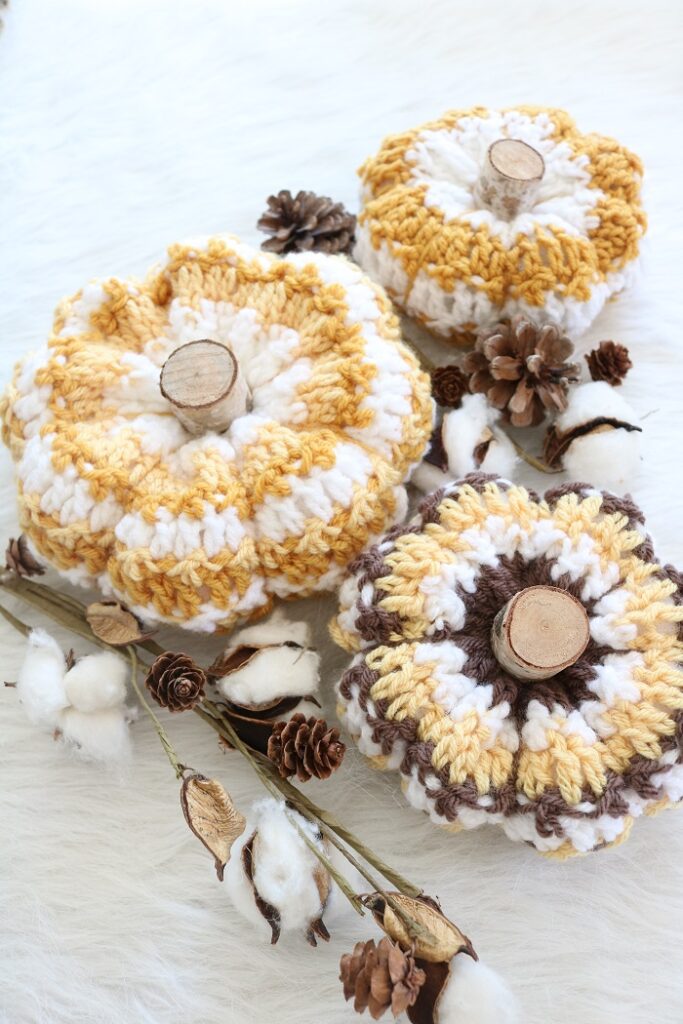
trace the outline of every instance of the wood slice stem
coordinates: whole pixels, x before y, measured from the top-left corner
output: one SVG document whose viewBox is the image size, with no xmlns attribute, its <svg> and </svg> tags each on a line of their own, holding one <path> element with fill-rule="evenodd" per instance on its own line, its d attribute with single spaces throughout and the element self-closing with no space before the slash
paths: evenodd
<svg viewBox="0 0 683 1024">
<path fill-rule="evenodd" d="M 228 347 L 216 341 L 205 339 L 183 344 L 171 354 L 162 367 L 160 379 L 161 394 L 172 404 L 175 415 L 190 433 L 197 435 L 210 431 L 222 432 L 228 428 L 234 419 L 244 414 L 248 410 L 249 393 L 246 381 L 240 370 L 236 357 Z"/>
<path fill-rule="evenodd" d="M 533 586 L 518 592 L 499 612 L 492 627 L 491 642 L 493 651 L 500 664 L 516 678 L 532 681 L 550 678 L 576 662 L 587 646 L 590 636 L 588 617 L 582 604 L 566 591 L 551 586 Z"/>
<path fill-rule="evenodd" d="M 545 170 L 544 160 L 540 153 L 525 142 L 515 139 L 499 139 L 489 147 L 476 189 L 478 200 L 501 219 L 510 220 L 532 206 Z"/>
</svg>

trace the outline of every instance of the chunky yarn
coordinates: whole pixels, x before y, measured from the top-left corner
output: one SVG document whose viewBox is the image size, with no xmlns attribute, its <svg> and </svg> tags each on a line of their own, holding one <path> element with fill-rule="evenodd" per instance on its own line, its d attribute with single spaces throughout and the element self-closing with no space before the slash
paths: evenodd
<svg viewBox="0 0 683 1024">
<path fill-rule="evenodd" d="M 167 260 L 142 282 L 113 279 L 92 283 L 59 306 L 48 342 L 19 366 L 3 403 L 4 437 L 17 464 L 21 524 L 34 551 L 72 582 L 97 585 L 124 600 L 139 617 L 210 631 L 266 610 L 274 596 L 287 598 L 335 587 L 349 561 L 406 510 L 404 481 L 425 450 L 433 424 L 429 380 L 399 339 L 398 324 L 384 293 L 347 260 L 314 252 L 281 259 L 254 251 L 231 238 L 213 238 L 204 244 L 171 245 Z M 205 337 L 230 346 L 248 383 L 251 406 L 222 434 L 189 435 L 159 390 L 160 367 L 178 346 Z"/>
<path fill-rule="evenodd" d="M 437 823 L 458 830 L 490 823 L 500 825 L 508 836 L 557 858 L 590 851 L 623 841 L 636 816 L 653 813 L 683 799 L 683 644 L 683 576 L 657 563 L 639 510 L 632 502 L 579 483 L 549 491 L 544 499 L 495 477 L 474 474 L 425 498 L 416 517 L 406 527 L 398 527 L 357 559 L 341 589 L 339 613 L 331 629 L 336 642 L 357 654 L 339 684 L 340 712 L 360 748 L 379 768 L 399 769 L 408 800 Z M 584 606 L 590 629 L 588 644 L 576 662 L 547 680 L 523 681 L 510 674 L 494 656 L 490 641 L 493 622 L 501 608 L 521 589 L 541 584 L 567 591 Z"/>
<path fill-rule="evenodd" d="M 457 341 L 479 327 L 492 327 L 499 319 L 520 313 L 540 324 L 551 320 L 573 335 L 585 330 L 609 298 L 629 284 L 646 222 L 640 203 L 641 164 L 639 158 L 612 139 L 595 134 L 581 134 L 568 114 L 558 109 L 524 106 L 495 112 L 479 107 L 446 113 L 441 119 L 386 139 L 377 154 L 361 166 L 362 208 L 358 221 L 355 256 L 370 276 L 384 285 L 398 306 L 433 332 Z M 542 157 L 546 168 L 533 201 L 507 220 L 493 213 L 476 187 L 490 146 L 499 139 L 518 139 L 533 147 Z"/>
</svg>

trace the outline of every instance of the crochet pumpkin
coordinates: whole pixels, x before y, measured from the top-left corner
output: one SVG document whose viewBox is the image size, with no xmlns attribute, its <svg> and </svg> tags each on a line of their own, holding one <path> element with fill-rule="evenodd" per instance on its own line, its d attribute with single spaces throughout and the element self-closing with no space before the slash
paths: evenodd
<svg viewBox="0 0 683 1024">
<path fill-rule="evenodd" d="M 634 819 L 680 801 L 683 796 L 683 648 L 681 641 L 683 577 L 671 567 L 658 565 L 639 510 L 631 501 L 575 483 L 548 492 L 544 499 L 494 477 L 474 474 L 429 496 L 408 526 L 398 527 L 355 560 L 341 589 L 341 608 L 331 631 L 341 647 L 358 652 L 339 685 L 340 710 L 359 747 L 379 767 L 399 770 L 408 800 L 439 824 L 458 830 L 490 823 L 500 825 L 508 836 L 557 857 L 592 851 L 624 840 Z"/>
<path fill-rule="evenodd" d="M 308 253 L 281 259 L 254 251 L 231 238 L 214 238 L 204 245 L 171 245 L 166 264 L 152 271 L 145 282 L 112 279 L 89 285 L 59 306 L 47 345 L 19 366 L 4 401 L 4 437 L 17 464 L 21 524 L 35 552 L 70 580 L 114 593 L 146 621 L 161 620 L 208 632 L 267 609 L 274 596 L 288 598 L 334 587 L 349 561 L 375 536 L 406 511 L 404 481 L 423 453 L 433 424 L 429 382 L 399 338 L 397 322 L 384 293 L 344 258 Z"/>
<path fill-rule="evenodd" d="M 584 332 L 608 299 L 629 284 L 646 220 L 639 200 L 642 168 L 639 158 L 612 139 L 595 134 L 581 134 L 568 114 L 558 109 L 524 106 L 495 112 L 479 107 L 447 113 L 441 119 L 386 139 L 377 154 L 366 161 L 359 171 L 362 182 L 362 207 L 358 220 L 355 257 L 373 278 L 383 284 L 398 306 L 436 334 L 462 343 L 475 328 L 493 326 L 499 319 L 521 313 L 540 324 L 552 320 L 572 335 Z"/>
</svg>

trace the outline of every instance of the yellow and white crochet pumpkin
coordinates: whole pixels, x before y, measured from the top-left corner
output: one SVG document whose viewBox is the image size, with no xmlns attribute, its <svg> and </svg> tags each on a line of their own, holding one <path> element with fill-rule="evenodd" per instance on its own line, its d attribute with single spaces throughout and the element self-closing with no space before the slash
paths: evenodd
<svg viewBox="0 0 683 1024">
<path fill-rule="evenodd" d="M 441 119 L 386 139 L 378 152 L 360 168 L 363 190 L 354 256 L 372 278 L 382 283 L 399 307 L 439 336 L 466 343 L 468 333 L 520 312 L 539 323 L 553 320 L 572 335 L 584 332 L 609 298 L 629 285 L 646 221 L 639 199 L 642 169 L 639 158 L 612 139 L 595 134 L 581 134 L 568 114 L 558 109 L 524 106 L 496 112 L 479 107 L 446 113 Z M 505 143 L 516 165 L 495 171 L 490 158 L 500 140 L 517 140 L 517 148 Z M 519 201 L 511 202 L 504 189 L 517 186 Z M 517 170 L 521 153 L 523 170 Z"/>
<path fill-rule="evenodd" d="M 4 435 L 17 465 L 21 524 L 34 551 L 68 579 L 115 594 L 147 621 L 168 621 L 203 632 L 230 626 L 236 619 L 265 612 L 275 596 L 287 598 L 335 587 L 349 561 L 376 535 L 406 512 L 404 481 L 423 454 L 431 430 L 433 410 L 428 379 L 399 338 L 397 322 L 385 294 L 346 259 L 307 252 L 280 259 L 254 251 L 232 238 L 214 238 L 202 245 L 171 245 L 166 264 L 153 270 L 144 283 L 114 279 L 92 283 L 59 306 L 47 345 L 20 365 L 3 403 Z M 160 370 L 171 353 L 187 342 L 208 338 L 232 349 L 251 394 L 250 407 L 222 433 L 189 434 L 160 390 Z"/>
</svg>

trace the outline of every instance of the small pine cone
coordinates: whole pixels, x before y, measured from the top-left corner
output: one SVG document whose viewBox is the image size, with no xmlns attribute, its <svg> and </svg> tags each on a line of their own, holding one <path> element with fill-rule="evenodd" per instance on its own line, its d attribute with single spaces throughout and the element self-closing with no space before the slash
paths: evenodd
<svg viewBox="0 0 683 1024">
<path fill-rule="evenodd" d="M 502 411 L 506 419 L 514 426 L 522 427 L 539 425 L 548 412 L 557 413 L 566 409 L 568 384 L 578 379 L 578 365 L 566 362 L 573 352 L 573 344 L 556 325 L 550 324 L 540 327 L 518 316 L 483 333 L 478 339 L 474 350 L 466 355 L 463 364 L 465 372 L 471 374 L 469 386 L 472 393 L 484 393 L 491 404 Z"/>
<path fill-rule="evenodd" d="M 395 1018 L 415 1004 L 420 990 L 426 979 L 425 971 L 418 967 L 413 956 L 403 950 L 388 938 L 384 936 L 377 946 L 374 940 L 356 943 L 353 952 L 342 956 L 340 962 L 340 979 L 343 985 L 344 996 L 347 1001 L 353 997 L 355 1012 L 362 1013 L 367 1009 L 373 1019 L 378 1020 L 389 1007 Z"/>
<path fill-rule="evenodd" d="M 633 365 L 629 355 L 629 350 L 623 345 L 608 340 L 602 342 L 585 357 L 592 381 L 604 381 L 615 387 L 620 385 Z"/>
<path fill-rule="evenodd" d="M 150 693 L 159 705 L 173 712 L 190 710 L 203 698 L 206 681 L 206 675 L 190 656 L 180 653 L 166 652 L 158 656 L 150 668 L 145 680 L 145 684 Z"/>
<path fill-rule="evenodd" d="M 289 190 L 282 190 L 276 195 L 271 195 L 267 200 L 269 209 L 263 213 L 257 224 L 258 228 L 271 237 L 261 245 L 263 250 L 279 254 L 303 251 L 319 251 L 331 254 L 349 254 L 354 242 L 356 217 L 348 212 L 341 203 L 334 202 L 331 198 L 317 195 L 309 191 L 299 191 L 294 198 Z"/>
<path fill-rule="evenodd" d="M 43 575 L 45 571 L 30 552 L 26 538 L 23 533 L 18 539 L 11 538 L 6 549 L 6 568 L 20 577 L 26 577 L 38 575 Z"/>
<path fill-rule="evenodd" d="M 296 775 L 300 782 L 308 781 L 311 777 L 326 779 L 340 766 L 346 749 L 339 737 L 339 729 L 328 726 L 324 719 L 317 719 L 313 716 L 307 719 L 302 713 L 296 713 L 287 721 L 282 721 L 275 724 L 269 737 L 267 751 L 268 756 L 277 766 L 281 776 L 287 778 Z"/>
<path fill-rule="evenodd" d="M 469 390 L 469 377 L 455 364 L 436 368 L 432 373 L 431 377 L 432 395 L 437 404 L 443 407 L 456 408 L 460 406 L 464 396 Z"/>
</svg>

